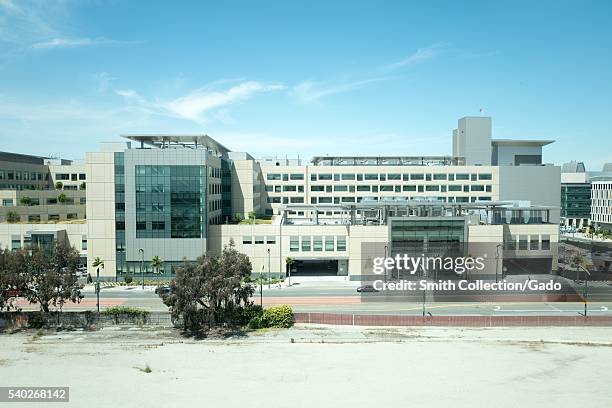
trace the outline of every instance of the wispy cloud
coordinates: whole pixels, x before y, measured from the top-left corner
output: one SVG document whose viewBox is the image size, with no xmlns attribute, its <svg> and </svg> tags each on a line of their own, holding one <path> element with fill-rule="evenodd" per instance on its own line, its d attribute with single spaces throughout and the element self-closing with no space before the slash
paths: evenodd
<svg viewBox="0 0 612 408">
<path fill-rule="evenodd" d="M 96 89 L 100 92 L 103 92 L 107 90 L 112 82 L 116 80 L 116 78 L 111 75 L 107 72 L 102 71 L 104 72 L 99 72 L 93 75 L 93 80 L 97 83 L 98 89 Z"/>
<path fill-rule="evenodd" d="M 383 67 L 383 70 L 388 71 L 398 70 L 399 69 L 416 65 L 422 63 L 431 59 L 436 56 L 441 48 L 446 45 L 442 43 L 437 43 L 439 44 L 434 44 L 427 47 L 419 48 L 413 53 L 401 60 L 394 63 L 389 64 Z"/>
<path fill-rule="evenodd" d="M 310 80 L 304 81 L 293 87 L 293 92 L 301 102 L 314 102 L 324 97 L 347 92 L 362 88 L 370 84 L 378 82 L 390 80 L 390 77 L 376 77 L 352 81 L 342 81 L 338 82 L 330 81 L 326 81 L 318 82 Z"/>
<path fill-rule="evenodd" d="M 161 100 L 150 100 L 142 96 L 132 89 L 118 89 L 114 91 L 129 102 L 147 110 L 152 113 L 183 118 L 200 124 L 206 122 L 207 118 L 206 114 L 211 113 L 217 117 L 228 117 L 227 111 L 220 109 L 230 105 L 247 100 L 258 94 L 283 90 L 287 87 L 281 84 L 252 81 L 246 81 L 223 90 L 213 90 L 208 87 L 197 89 L 177 98 L 165 101 Z"/>
<path fill-rule="evenodd" d="M 109 38 L 100 37 L 98 38 L 55 38 L 48 40 L 39 42 L 32 44 L 32 48 L 39 49 L 69 48 L 106 45 L 129 45 L 142 43 L 139 41 L 130 41 L 109 39 Z"/>
</svg>

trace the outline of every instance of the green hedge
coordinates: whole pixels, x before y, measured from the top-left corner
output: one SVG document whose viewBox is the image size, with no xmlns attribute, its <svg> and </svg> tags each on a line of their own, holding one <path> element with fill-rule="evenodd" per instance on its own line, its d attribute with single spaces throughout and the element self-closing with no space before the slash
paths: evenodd
<svg viewBox="0 0 612 408">
<path fill-rule="evenodd" d="M 278 328 L 287 328 L 292 326 L 293 322 L 293 312 L 291 307 L 287 305 L 277 305 L 264 310 L 262 315 L 253 317 L 249 322 L 248 327 L 251 329 L 267 328 L 271 327 Z"/>
<path fill-rule="evenodd" d="M 149 312 L 145 310 L 132 307 L 122 306 L 112 306 L 114 307 L 107 308 L 104 312 L 104 314 L 112 316 L 124 315 L 125 316 L 146 318 L 149 314 Z"/>
</svg>

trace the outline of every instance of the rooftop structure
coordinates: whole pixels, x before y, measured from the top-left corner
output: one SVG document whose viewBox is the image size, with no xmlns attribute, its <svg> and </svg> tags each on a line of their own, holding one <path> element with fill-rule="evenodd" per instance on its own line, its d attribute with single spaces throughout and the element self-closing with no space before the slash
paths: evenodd
<svg viewBox="0 0 612 408">
<path fill-rule="evenodd" d="M 207 135 L 167 135 L 159 134 L 157 135 L 122 135 L 123 138 L 140 143 L 140 148 L 144 148 L 145 145 L 148 146 L 161 149 L 183 148 L 194 149 L 205 149 L 219 156 L 225 156 L 230 150 L 218 142 L 214 139 Z"/>
</svg>

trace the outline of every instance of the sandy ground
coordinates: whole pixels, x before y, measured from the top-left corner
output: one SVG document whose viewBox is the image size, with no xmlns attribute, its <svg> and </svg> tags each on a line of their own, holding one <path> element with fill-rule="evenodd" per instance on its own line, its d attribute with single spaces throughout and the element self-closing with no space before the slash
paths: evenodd
<svg viewBox="0 0 612 408">
<path fill-rule="evenodd" d="M 245 337 L 226 340 L 197 340 L 181 338 L 175 331 L 163 329 L 106 328 L 96 332 L 32 332 L 0 335 L 0 386 L 70 386 L 70 403 L 30 404 L 26 406 L 117 407 L 420 407 L 609 407 L 612 400 L 612 328 L 505 328 L 483 329 L 439 328 L 371 328 L 300 325 L 289 330 L 258 332 Z M 148 373 L 141 371 L 148 365 L 153 372 Z"/>
</svg>

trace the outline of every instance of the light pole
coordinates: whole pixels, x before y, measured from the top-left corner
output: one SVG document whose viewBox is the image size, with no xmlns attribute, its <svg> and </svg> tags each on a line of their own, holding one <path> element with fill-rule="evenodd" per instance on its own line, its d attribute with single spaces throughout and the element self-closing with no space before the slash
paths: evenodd
<svg viewBox="0 0 612 408">
<path fill-rule="evenodd" d="M 387 257 L 387 253 L 388 247 L 386 244 L 384 247 L 384 256 L 385 260 Z M 385 267 L 384 272 L 384 281 L 387 282 L 387 270 Z M 398 270 L 398 274 L 399 276 L 399 272 Z"/>
<path fill-rule="evenodd" d="M 99 273 L 99 268 L 103 265 L 98 265 L 96 269 L 96 293 L 97 301 L 96 305 L 97 313 L 98 315 L 100 312 L 100 292 Z"/>
<path fill-rule="evenodd" d="M 585 272 L 585 286 L 583 295 L 584 303 L 584 313 L 583 315 L 586 319 L 587 315 L 588 291 L 588 278 L 590 277 L 590 273 L 587 269 L 580 265 L 577 266 Z"/>
<path fill-rule="evenodd" d="M 496 279 L 496 283 L 500 282 L 499 281 L 498 277 L 499 269 L 499 251 L 502 246 L 502 244 L 497 244 L 496 247 L 496 275 L 495 273 Z"/>
<path fill-rule="evenodd" d="M 263 307 L 263 283 L 262 274 L 265 268 L 266 267 L 262 264 L 261 270 L 259 278 L 260 284 L 260 307 L 264 308 Z"/>
<path fill-rule="evenodd" d="M 142 286 L 141 286 L 144 291 L 144 251 L 141 247 L 139 250 L 139 251 L 141 255 L 141 263 L 140 268 L 141 272 Z"/>
<path fill-rule="evenodd" d="M 270 254 L 270 250 L 268 247 L 267 251 L 268 261 L 268 287 L 270 290 L 271 281 L 270 274 L 271 274 Z"/>
</svg>

